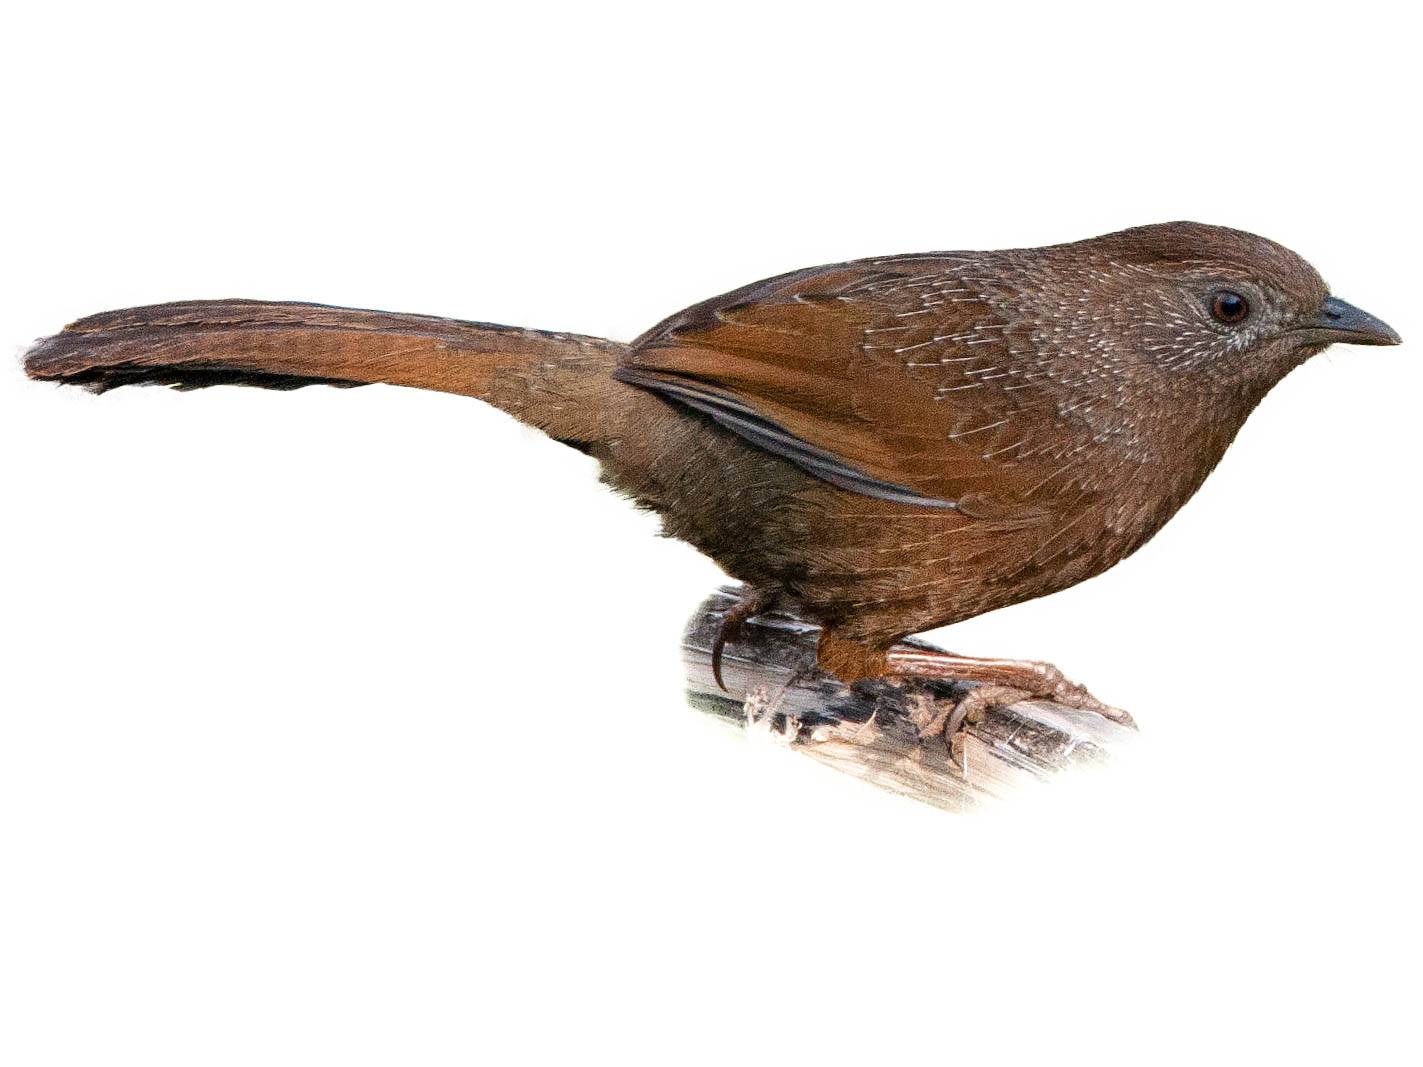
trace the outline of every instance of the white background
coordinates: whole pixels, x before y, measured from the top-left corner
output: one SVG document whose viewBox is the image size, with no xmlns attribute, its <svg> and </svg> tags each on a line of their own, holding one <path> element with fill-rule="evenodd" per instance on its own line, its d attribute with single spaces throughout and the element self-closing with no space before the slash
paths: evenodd
<svg viewBox="0 0 1423 1067">
<path fill-rule="evenodd" d="M 676 648 L 682 622 L 720 575 L 596 483 L 591 462 L 466 399 L 391 389 L 85 393 L 25 382 L 13 361 L 0 368 L 0 658 L 0 1060 L 7 1064 L 402 1064 L 608 1062 L 1417 1062 L 1419 921 L 1418 400 L 1420 389 L 1417 34 L 1398 5 L 1017 5 L 525 4 L 513 5 L 35 4 L 5 16 L 0 344 L 13 353 L 83 313 L 178 298 L 252 296 L 435 313 L 628 338 L 676 308 L 758 277 L 807 264 L 886 252 L 1042 244 L 1175 217 L 1240 226 L 1281 240 L 1314 261 L 1342 296 L 1389 320 L 1413 345 L 1331 351 L 1276 389 L 1198 498 L 1140 554 L 1097 581 L 936 635 L 961 652 L 1048 658 L 1139 717 L 1145 741 L 1130 764 L 966 818 L 927 811 L 706 723 L 682 707 Z"/>
</svg>

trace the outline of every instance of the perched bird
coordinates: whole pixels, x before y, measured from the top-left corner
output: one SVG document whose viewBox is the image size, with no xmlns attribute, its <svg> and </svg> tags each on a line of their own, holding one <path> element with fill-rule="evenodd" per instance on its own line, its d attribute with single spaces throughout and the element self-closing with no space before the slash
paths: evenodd
<svg viewBox="0 0 1423 1067">
<path fill-rule="evenodd" d="M 78 321 L 27 352 L 29 376 L 105 389 L 126 384 L 297 386 L 390 383 L 476 396 L 600 461 L 606 482 L 662 516 L 666 533 L 690 542 L 745 584 L 746 594 L 723 633 L 780 600 L 820 626 L 818 665 L 847 682 L 890 674 L 976 679 L 978 707 L 1039 695 L 1120 717 L 1047 664 L 895 649 L 901 637 L 1069 587 L 1114 565 L 1145 543 L 1203 483 L 1257 402 L 1288 372 L 1331 343 L 1397 344 L 1400 337 L 1383 322 L 1333 296 L 1310 264 L 1280 245 L 1248 233 L 1189 222 L 1140 227 L 1074 243 L 1031 249 L 898 255 L 810 268 L 767 279 L 680 311 L 628 344 L 591 337 L 404 314 L 240 300 L 184 302 L 105 313 Z"/>
</svg>

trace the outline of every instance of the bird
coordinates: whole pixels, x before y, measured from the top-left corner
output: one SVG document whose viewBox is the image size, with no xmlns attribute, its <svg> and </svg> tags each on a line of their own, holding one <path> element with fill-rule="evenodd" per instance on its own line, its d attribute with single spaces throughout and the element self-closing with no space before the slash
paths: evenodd
<svg viewBox="0 0 1423 1067">
<path fill-rule="evenodd" d="M 1287 374 L 1332 343 L 1395 345 L 1401 337 L 1384 322 L 1331 294 L 1318 272 L 1295 252 L 1251 232 L 1173 221 L 1038 248 L 889 255 L 805 268 L 759 281 L 676 312 L 629 343 L 575 334 L 409 314 L 239 299 L 187 301 L 96 314 L 36 343 L 23 358 L 29 377 L 103 390 L 135 383 L 186 389 L 225 384 L 283 389 L 387 383 L 476 397 L 599 461 L 604 482 L 661 517 L 664 534 L 691 543 L 743 584 L 740 602 L 727 614 L 712 657 L 720 684 L 722 648 L 757 614 L 782 606 L 819 627 L 816 665 L 848 686 L 876 679 L 936 678 L 975 682 L 959 720 L 1020 699 L 1048 698 L 1124 721 L 1131 720 L 1044 661 L 971 657 L 899 644 L 904 637 L 1065 589 L 1115 566 L 1147 542 L 1203 484 L 1259 401 Z"/>
</svg>

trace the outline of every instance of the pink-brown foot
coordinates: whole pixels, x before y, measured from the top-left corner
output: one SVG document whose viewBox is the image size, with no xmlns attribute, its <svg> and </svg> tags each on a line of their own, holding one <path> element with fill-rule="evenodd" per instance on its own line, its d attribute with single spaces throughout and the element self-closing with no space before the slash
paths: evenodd
<svg viewBox="0 0 1423 1067">
<path fill-rule="evenodd" d="M 1070 680 L 1055 666 L 1041 662 L 970 657 L 930 650 L 898 648 L 888 652 L 888 666 L 892 673 L 901 676 L 980 683 L 955 704 L 934 717 L 924 728 L 925 736 L 941 732 L 951 735 L 967 724 L 981 720 L 990 710 L 1026 700 L 1040 699 L 1091 712 L 1127 726 L 1135 726 L 1130 714 L 1096 699 L 1085 687 Z"/>
</svg>

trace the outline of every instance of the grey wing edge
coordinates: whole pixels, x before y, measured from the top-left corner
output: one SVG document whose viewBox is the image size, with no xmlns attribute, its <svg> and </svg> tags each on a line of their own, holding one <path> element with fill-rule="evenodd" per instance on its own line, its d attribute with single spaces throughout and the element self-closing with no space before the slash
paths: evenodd
<svg viewBox="0 0 1423 1067">
<path fill-rule="evenodd" d="M 849 492 L 905 505 L 950 510 L 958 509 L 957 501 L 921 495 L 908 487 L 877 479 L 851 466 L 834 454 L 809 443 L 726 395 L 692 381 L 632 367 L 619 367 L 613 373 L 614 379 L 650 391 L 708 416 L 718 424 L 767 452 L 788 460 L 815 477 Z"/>
</svg>

